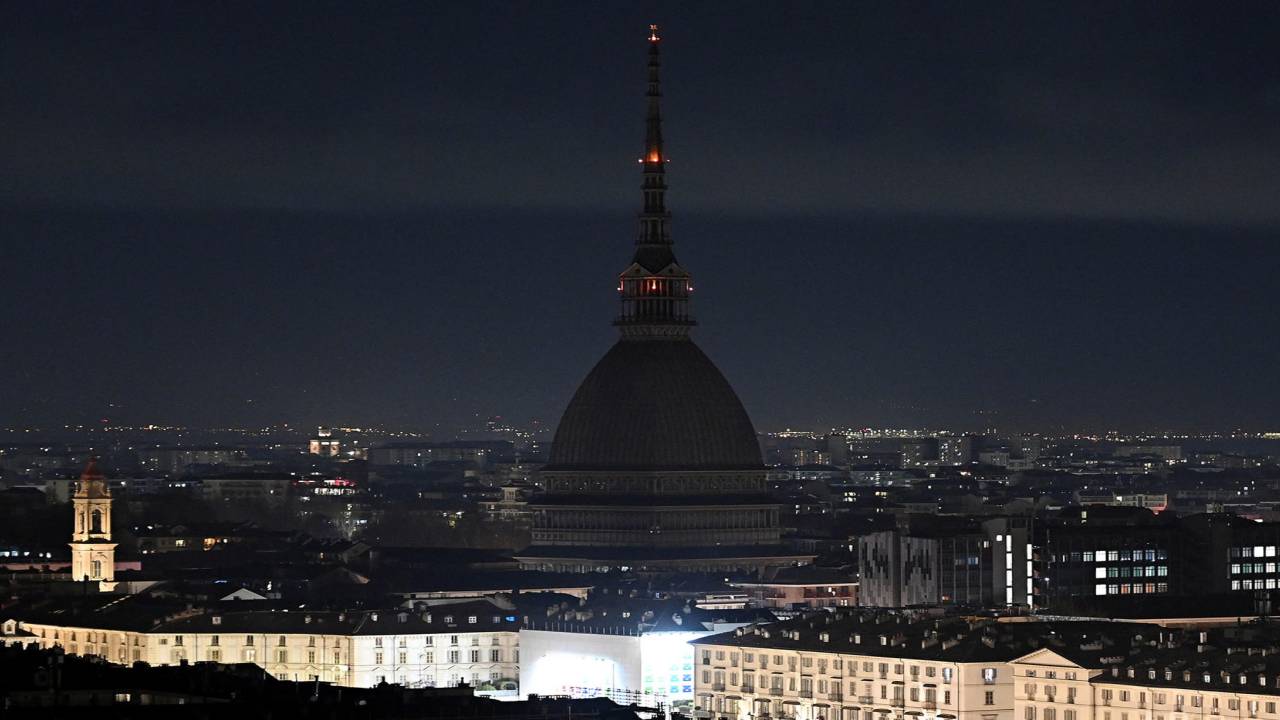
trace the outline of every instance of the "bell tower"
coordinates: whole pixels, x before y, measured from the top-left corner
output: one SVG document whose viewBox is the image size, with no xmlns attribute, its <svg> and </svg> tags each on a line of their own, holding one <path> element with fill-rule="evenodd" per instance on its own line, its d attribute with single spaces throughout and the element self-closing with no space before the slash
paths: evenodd
<svg viewBox="0 0 1280 720">
<path fill-rule="evenodd" d="M 80 478 L 76 492 L 73 497 L 74 527 L 71 546 L 72 559 L 71 572 L 73 581 L 84 582 L 97 582 L 101 592 L 109 592 L 115 589 L 114 572 L 114 554 L 116 543 L 111 542 L 111 507 L 112 501 L 105 477 L 98 468 L 96 457 L 90 459 Z"/>
</svg>

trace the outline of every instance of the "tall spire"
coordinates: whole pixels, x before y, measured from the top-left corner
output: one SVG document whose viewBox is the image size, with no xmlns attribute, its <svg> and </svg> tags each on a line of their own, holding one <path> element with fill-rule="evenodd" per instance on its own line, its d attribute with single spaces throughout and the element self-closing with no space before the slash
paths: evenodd
<svg viewBox="0 0 1280 720">
<path fill-rule="evenodd" d="M 647 102 L 645 147 L 641 161 L 643 169 L 643 201 L 637 245 L 671 245 L 669 215 L 665 207 L 665 156 L 662 135 L 660 71 L 660 39 L 657 25 L 650 25 L 648 38 L 649 42 L 648 74 L 646 97 Z M 649 267 L 656 271 L 660 267 Z"/>
<path fill-rule="evenodd" d="M 646 130 L 644 153 L 639 160 L 642 166 L 642 209 L 638 216 L 638 232 L 632 265 L 621 274 L 618 288 L 622 298 L 622 311 L 615 323 L 626 336 L 661 337 L 683 337 L 694 322 L 689 312 L 689 295 L 692 290 L 690 275 L 676 263 L 670 231 L 670 213 L 665 206 L 665 165 L 667 161 L 662 135 L 660 68 L 660 38 L 657 25 L 649 25 Z"/>
</svg>

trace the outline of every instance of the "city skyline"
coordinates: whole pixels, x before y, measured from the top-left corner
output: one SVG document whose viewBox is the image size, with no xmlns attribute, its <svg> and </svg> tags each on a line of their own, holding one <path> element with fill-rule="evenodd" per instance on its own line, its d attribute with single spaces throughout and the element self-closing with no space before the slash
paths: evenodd
<svg viewBox="0 0 1280 720">
<path fill-rule="evenodd" d="M 676 38 L 666 113 L 683 260 L 698 270 L 698 339 L 722 367 L 760 429 L 853 425 L 1156 430 L 1274 429 L 1280 384 L 1271 370 L 1280 348 L 1267 291 L 1280 262 L 1273 250 L 1272 170 L 1257 161 L 1275 134 L 1276 61 L 1259 57 L 1275 9 L 1238 7 L 1223 15 L 1177 5 L 1158 14 L 1088 5 L 1067 17 L 1046 9 L 968 16 L 936 7 L 868 16 L 855 8 L 748 6 L 740 18 L 664 5 L 647 13 L 450 7 L 431 19 L 413 6 L 313 17 L 300 28 L 282 5 L 240 13 L 180 8 L 120 15 L 108 7 L 17 10 L 18 41 L 4 51 L 23 57 L 39 42 L 73 43 L 75 51 L 15 72 L 6 114 L 19 179 L 0 194 L 14 238 L 0 319 L 9 336 L 0 358 L 11 371 L 2 424 L 157 423 L 201 426 L 354 423 L 457 428 L 492 414 L 553 424 L 578 379 L 611 340 L 612 288 L 604 279 L 631 242 L 639 76 L 626 40 L 653 19 Z M 1009 30 L 1039 29 L 1041 47 Z"/>
<path fill-rule="evenodd" d="M 102 2 L 7 9 L 0 155 L 13 163 L 0 192 L 6 239 L 0 289 L 0 703 L 6 717 L 132 717 L 180 706 L 203 716 L 552 720 L 1093 720 L 1280 719 L 1280 323 L 1272 309 L 1280 176 L 1269 161 L 1280 135 L 1280 6 L 779 3 L 701 4 L 190 3 Z"/>
</svg>

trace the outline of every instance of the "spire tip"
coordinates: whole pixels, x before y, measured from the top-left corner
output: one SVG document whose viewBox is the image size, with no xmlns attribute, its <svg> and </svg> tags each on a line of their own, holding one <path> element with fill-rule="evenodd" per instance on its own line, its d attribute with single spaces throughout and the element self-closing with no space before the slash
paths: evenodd
<svg viewBox="0 0 1280 720">
<path fill-rule="evenodd" d="M 658 33 L 658 24 L 649 24 L 649 42 L 656 43 L 660 41 L 660 37 Z"/>
</svg>

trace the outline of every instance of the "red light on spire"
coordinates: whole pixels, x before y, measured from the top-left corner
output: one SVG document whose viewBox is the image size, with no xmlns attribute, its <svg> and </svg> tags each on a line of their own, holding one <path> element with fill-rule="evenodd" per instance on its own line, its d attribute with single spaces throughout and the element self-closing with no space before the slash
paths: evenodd
<svg viewBox="0 0 1280 720">
<path fill-rule="evenodd" d="M 649 42 L 657 42 L 661 39 L 658 34 L 658 25 L 654 24 L 650 24 L 649 29 L 650 29 Z"/>
</svg>

